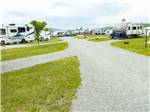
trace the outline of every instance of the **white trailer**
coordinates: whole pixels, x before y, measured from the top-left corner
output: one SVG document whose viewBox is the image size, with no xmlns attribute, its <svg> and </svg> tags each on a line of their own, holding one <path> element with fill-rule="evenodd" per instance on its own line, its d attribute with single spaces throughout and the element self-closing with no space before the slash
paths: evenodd
<svg viewBox="0 0 150 112">
<path fill-rule="evenodd" d="M 117 25 L 116 24 L 113 28 L 113 32 L 111 36 L 113 37 L 111 38 L 127 38 L 131 36 L 132 37 L 142 36 L 144 34 L 143 29 L 143 25 L 139 23 L 135 23 L 127 22 L 123 19 L 121 23 Z"/>
<path fill-rule="evenodd" d="M 113 31 L 112 29 L 106 29 L 105 31 L 105 35 L 111 35 Z"/>
<path fill-rule="evenodd" d="M 134 23 L 129 22 L 128 24 L 127 22 L 127 26 L 126 31 L 127 36 L 139 36 L 143 34 L 144 32 L 143 33 L 143 28 L 142 24 Z"/>
</svg>

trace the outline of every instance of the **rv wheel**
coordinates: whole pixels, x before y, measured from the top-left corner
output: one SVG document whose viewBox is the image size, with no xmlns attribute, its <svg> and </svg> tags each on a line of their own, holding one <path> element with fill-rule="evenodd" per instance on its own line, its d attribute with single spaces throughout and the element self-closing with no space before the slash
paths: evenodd
<svg viewBox="0 0 150 112">
<path fill-rule="evenodd" d="M 1 46 L 5 45 L 5 41 L 3 39 L 1 42 Z"/>
</svg>

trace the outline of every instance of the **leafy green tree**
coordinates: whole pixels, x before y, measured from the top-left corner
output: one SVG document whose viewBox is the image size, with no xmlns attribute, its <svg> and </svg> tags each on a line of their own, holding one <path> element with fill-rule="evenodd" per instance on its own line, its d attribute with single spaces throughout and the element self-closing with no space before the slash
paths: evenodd
<svg viewBox="0 0 150 112">
<path fill-rule="evenodd" d="M 35 41 L 36 39 L 39 46 L 40 36 L 40 32 L 44 29 L 47 24 L 46 22 L 42 22 L 34 20 L 32 21 L 31 21 L 30 25 L 31 23 L 34 27 L 34 35 L 35 33 L 34 37 L 35 35 Z"/>
</svg>

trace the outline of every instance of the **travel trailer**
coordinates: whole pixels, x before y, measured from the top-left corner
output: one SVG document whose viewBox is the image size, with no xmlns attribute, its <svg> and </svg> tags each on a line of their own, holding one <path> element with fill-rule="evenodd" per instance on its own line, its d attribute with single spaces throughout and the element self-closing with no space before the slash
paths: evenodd
<svg viewBox="0 0 150 112">
<path fill-rule="evenodd" d="M 51 32 L 47 31 L 41 31 L 40 33 L 40 37 L 44 40 L 49 40 L 50 38 L 50 36 Z"/>
<path fill-rule="evenodd" d="M 80 30 L 78 29 L 76 29 L 75 32 L 76 35 L 80 34 Z"/>
<path fill-rule="evenodd" d="M 107 28 L 101 28 L 101 34 L 104 35 L 105 35 L 106 31 L 105 33 L 106 29 Z"/>
<path fill-rule="evenodd" d="M 111 37 L 114 38 L 128 38 L 129 36 L 132 37 L 142 36 L 144 32 L 143 33 L 143 28 L 142 24 L 136 23 L 126 22 L 126 21 L 124 18 L 121 23 L 113 27 L 113 31 Z"/>
<path fill-rule="evenodd" d="M 105 35 L 111 35 L 112 33 L 112 29 L 109 29 L 105 30 Z"/>
<path fill-rule="evenodd" d="M 100 35 L 101 33 L 101 29 L 99 28 L 94 28 L 96 29 L 91 29 L 90 32 L 91 34 Z"/>
<path fill-rule="evenodd" d="M 55 31 L 51 33 L 50 36 L 50 37 L 54 37 L 61 36 L 63 35 L 64 31 Z"/>
<path fill-rule="evenodd" d="M 29 42 L 34 40 L 34 34 L 33 29 L 26 25 L 21 26 L 17 26 L 14 24 L 10 24 L 7 26 L 2 25 L 0 28 L 0 42 L 2 42 L 6 44 L 14 43 Z"/>
</svg>

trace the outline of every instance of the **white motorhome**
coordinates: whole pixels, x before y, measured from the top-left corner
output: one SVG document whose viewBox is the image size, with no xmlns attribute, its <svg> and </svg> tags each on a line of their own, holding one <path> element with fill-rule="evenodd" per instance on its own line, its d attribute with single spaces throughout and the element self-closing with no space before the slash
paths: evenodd
<svg viewBox="0 0 150 112">
<path fill-rule="evenodd" d="M 22 26 L 17 26 L 14 24 L 10 24 L 7 26 L 2 25 L 0 28 L 0 42 L 4 41 L 2 42 L 6 44 L 15 43 L 26 42 L 33 41 L 34 39 L 33 33 L 32 32 L 34 31 L 27 26 L 26 25 Z"/>
</svg>

